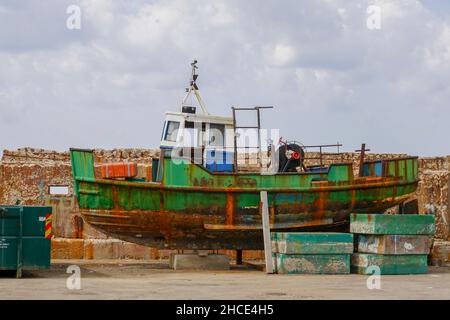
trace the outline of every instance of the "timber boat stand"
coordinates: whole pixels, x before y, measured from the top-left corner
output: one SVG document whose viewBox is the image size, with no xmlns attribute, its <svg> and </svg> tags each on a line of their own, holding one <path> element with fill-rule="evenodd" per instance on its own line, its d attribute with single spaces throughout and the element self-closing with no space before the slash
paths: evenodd
<svg viewBox="0 0 450 320">
<path fill-rule="evenodd" d="M 180 250 L 176 253 L 171 253 L 169 257 L 169 268 L 176 270 L 230 270 L 230 260 L 229 256 L 225 254 L 211 253 L 207 250 L 194 250 L 193 252 L 185 253 L 184 250 Z M 267 191 L 260 191 L 260 204 L 262 217 L 264 242 L 265 260 L 265 267 L 266 273 L 274 273 L 273 267 L 272 252 L 269 218 L 268 206 Z M 242 256 L 242 250 L 236 250 L 236 265 L 243 265 Z"/>
<path fill-rule="evenodd" d="M 196 250 L 191 253 L 171 253 L 169 259 L 169 268 L 176 270 L 230 270 L 230 258 L 225 254 L 221 254 L 215 253 L 211 254 L 206 250 Z"/>
</svg>

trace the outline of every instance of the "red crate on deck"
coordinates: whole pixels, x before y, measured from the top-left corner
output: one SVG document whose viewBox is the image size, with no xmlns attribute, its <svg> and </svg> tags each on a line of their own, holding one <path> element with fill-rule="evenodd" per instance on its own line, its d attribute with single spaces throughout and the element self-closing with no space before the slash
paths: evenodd
<svg viewBox="0 0 450 320">
<path fill-rule="evenodd" d="M 128 178 L 135 177 L 137 174 L 137 164 L 135 163 L 110 163 L 106 164 L 101 165 L 101 177 L 104 178 Z"/>
</svg>

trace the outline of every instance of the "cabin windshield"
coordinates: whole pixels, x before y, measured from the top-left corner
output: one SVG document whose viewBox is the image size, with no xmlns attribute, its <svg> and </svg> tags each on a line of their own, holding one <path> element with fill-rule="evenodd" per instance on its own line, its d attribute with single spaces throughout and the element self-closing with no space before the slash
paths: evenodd
<svg viewBox="0 0 450 320">
<path fill-rule="evenodd" d="M 178 130 L 180 126 L 180 122 L 176 121 L 168 121 L 167 123 L 166 130 L 164 136 L 164 140 L 174 142 L 176 142 L 178 133 Z"/>
</svg>

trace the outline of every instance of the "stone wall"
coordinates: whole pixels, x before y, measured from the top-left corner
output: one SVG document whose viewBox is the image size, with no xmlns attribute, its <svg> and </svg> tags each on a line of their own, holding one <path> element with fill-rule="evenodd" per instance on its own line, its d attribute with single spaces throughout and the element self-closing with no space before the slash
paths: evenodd
<svg viewBox="0 0 450 320">
<path fill-rule="evenodd" d="M 419 205 L 419 211 L 425 213 L 434 214 L 436 218 L 436 239 L 446 240 L 450 240 L 450 218 L 449 211 L 450 197 L 449 193 L 450 177 L 450 156 L 445 157 L 427 158 L 419 159 L 420 177 L 419 186 L 416 193 Z"/>
<path fill-rule="evenodd" d="M 0 167 L 0 204 L 8 204 L 51 205 L 53 209 L 53 224 L 54 228 L 53 253 L 54 258 L 78 257 L 83 258 L 165 258 L 168 254 L 167 250 L 163 251 L 147 248 L 110 238 L 85 224 L 79 213 L 77 204 L 73 195 L 71 166 L 69 152 L 58 152 L 28 148 L 23 148 L 15 151 L 4 150 Z M 435 215 L 437 227 L 436 239 L 443 241 L 450 241 L 449 212 L 449 182 L 450 156 L 445 157 L 421 158 L 419 162 L 420 181 L 417 195 L 420 213 L 430 213 Z M 138 163 L 138 174 L 142 177 L 148 179 L 148 173 L 151 169 L 151 159 L 158 156 L 158 151 L 146 149 L 125 149 L 105 150 L 99 149 L 94 151 L 94 159 L 96 164 L 120 161 L 133 161 Z M 343 162 L 353 162 L 355 173 L 358 169 L 359 153 L 344 153 L 339 156 L 339 160 Z M 68 195 L 49 195 L 49 189 L 51 185 L 67 186 L 69 191 Z M 406 155 L 398 154 L 374 154 L 368 153 L 366 159 L 376 159 L 386 157 L 400 157 Z M 244 252 L 244 258 L 263 258 L 261 252 Z M 335 156 L 325 156 L 324 165 L 335 159 Z M 318 154 L 308 153 L 306 157 L 315 158 Z M 317 164 L 319 160 L 309 160 L 309 164 Z M 245 159 L 240 157 L 239 161 L 245 167 Z M 235 252 L 227 252 L 233 256 Z"/>
</svg>

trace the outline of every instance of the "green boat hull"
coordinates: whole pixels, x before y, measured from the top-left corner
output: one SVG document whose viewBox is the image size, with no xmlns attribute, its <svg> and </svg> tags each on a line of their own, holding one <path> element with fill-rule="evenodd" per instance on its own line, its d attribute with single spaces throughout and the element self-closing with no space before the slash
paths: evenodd
<svg viewBox="0 0 450 320">
<path fill-rule="evenodd" d="M 260 209 L 260 191 L 266 190 L 268 194 L 271 227 L 273 231 L 333 230 L 337 227 L 347 227 L 350 213 L 354 212 L 377 213 L 406 201 L 417 188 L 417 157 L 383 160 L 383 171 L 381 176 L 373 176 L 372 163 L 366 162 L 368 177 L 354 178 L 351 164 L 332 164 L 327 173 L 285 173 L 273 175 L 261 175 L 257 173 L 235 174 L 213 173 L 198 165 L 191 163 L 176 163 L 170 159 L 162 159 L 159 182 L 143 182 L 95 178 L 92 151 L 71 149 L 71 154 L 75 191 L 81 212 L 87 223 L 110 235 L 127 241 L 160 248 L 201 249 L 263 249 L 262 223 Z"/>
</svg>

